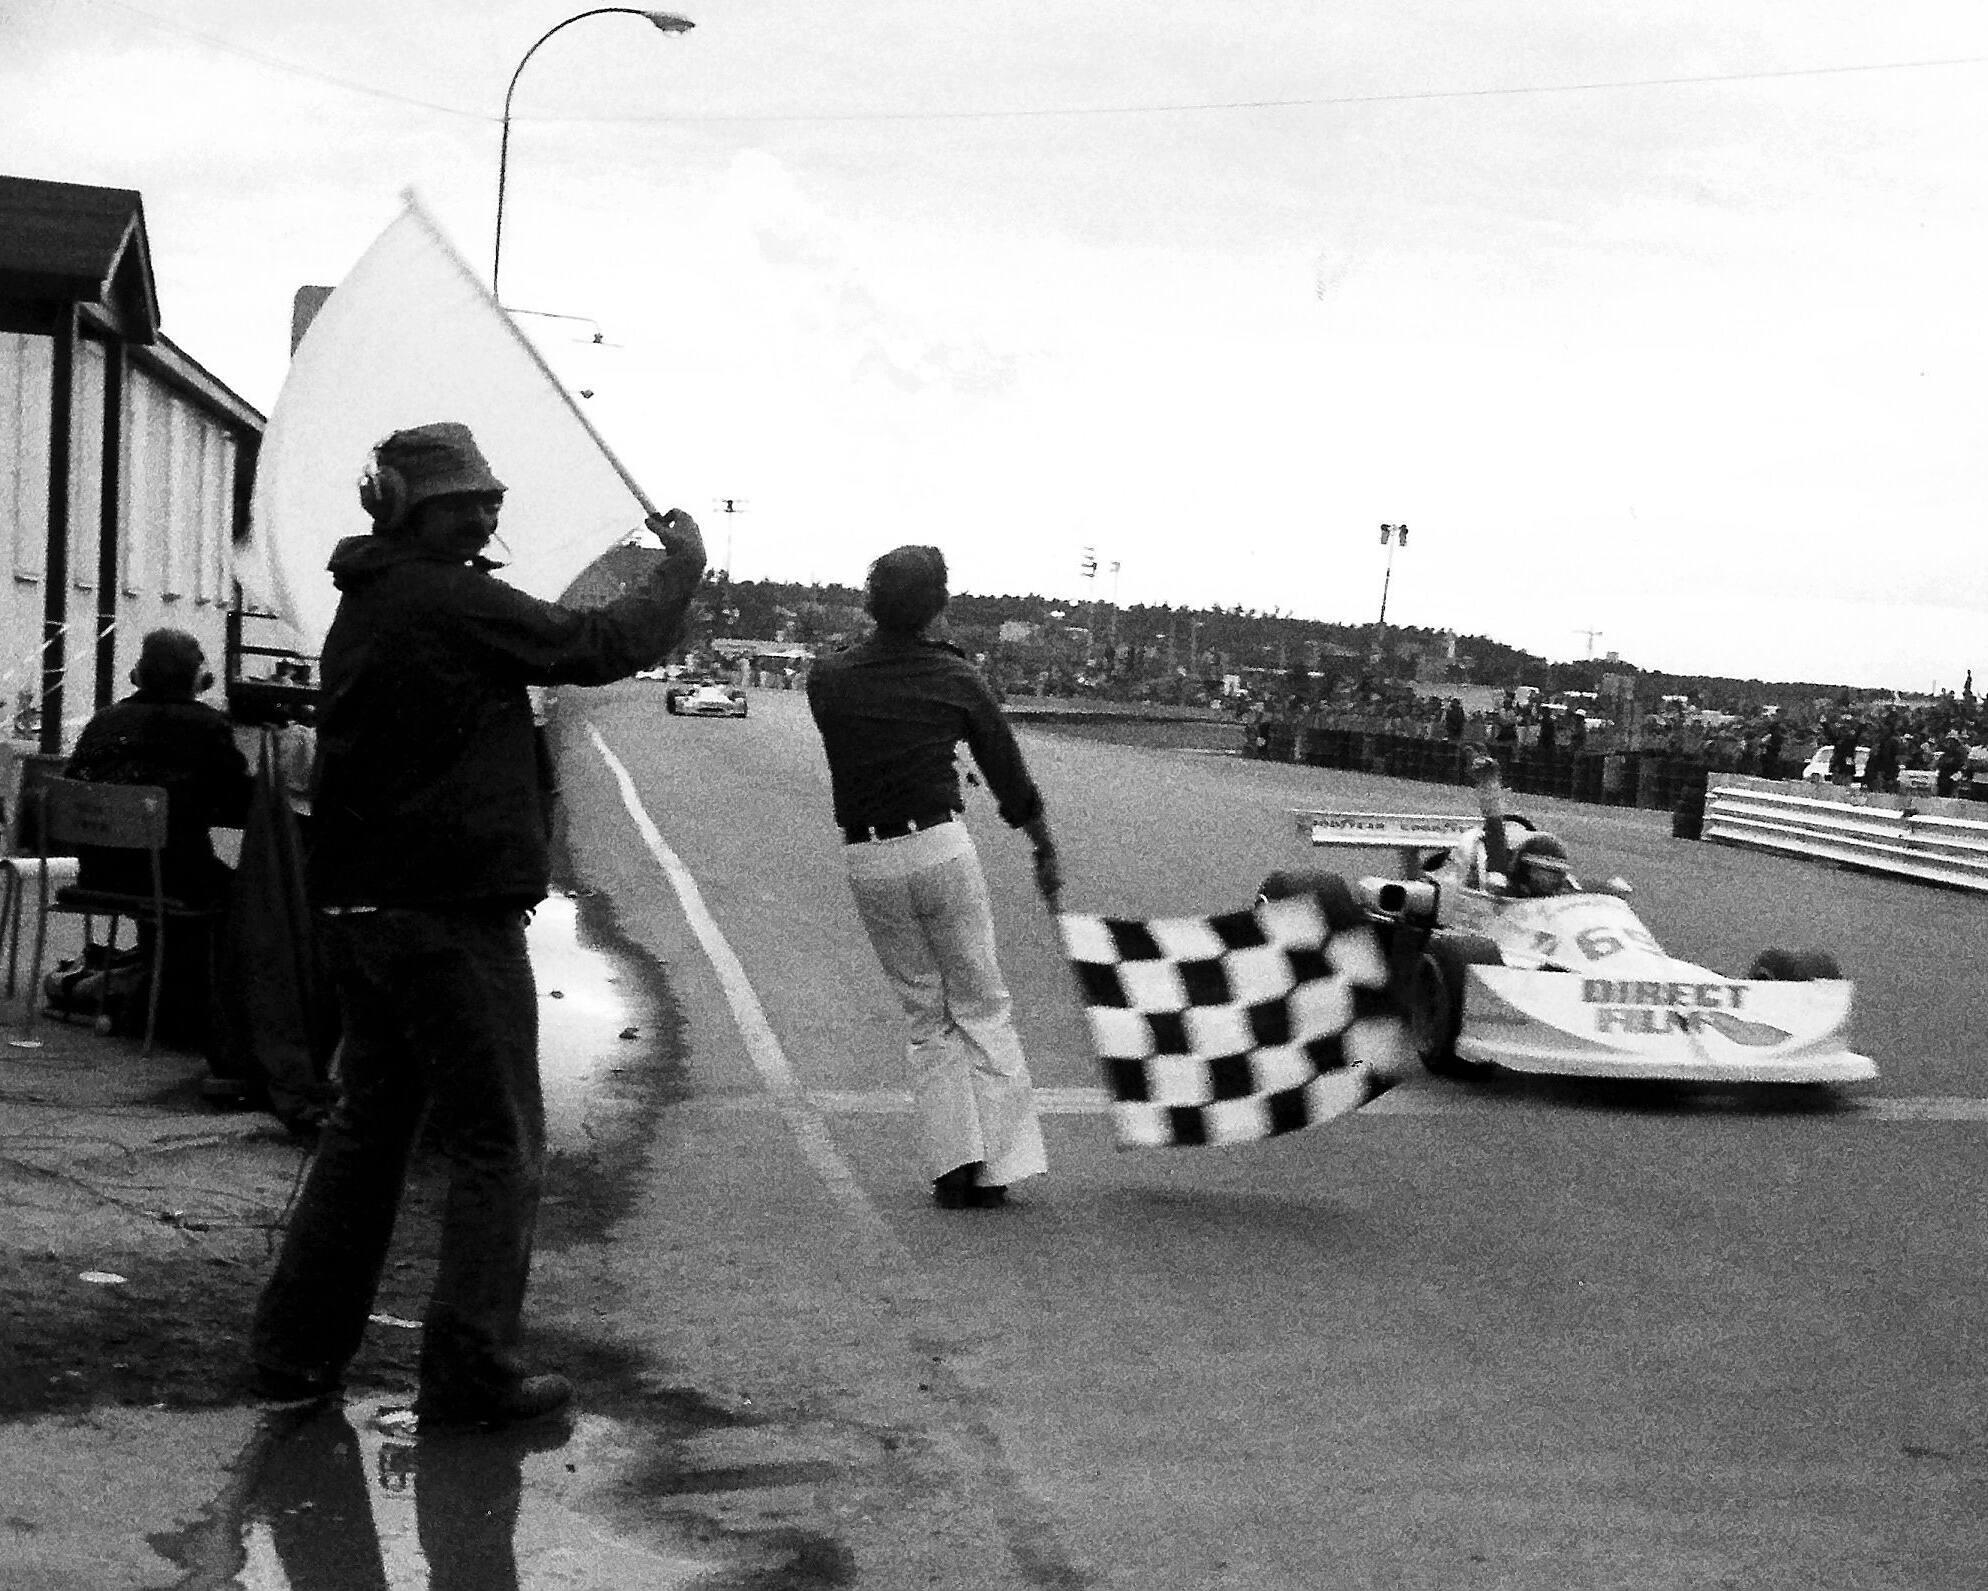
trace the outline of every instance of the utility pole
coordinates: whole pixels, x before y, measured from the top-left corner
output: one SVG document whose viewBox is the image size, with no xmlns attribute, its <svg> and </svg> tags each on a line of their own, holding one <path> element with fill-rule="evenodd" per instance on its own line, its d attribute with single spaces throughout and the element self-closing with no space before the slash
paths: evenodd
<svg viewBox="0 0 1988 1591">
<path fill-rule="evenodd" d="M 1109 566 L 1113 578 L 1109 632 L 1109 644 L 1115 658 L 1119 632 L 1119 584 L 1120 562 L 1114 559 Z"/>
<path fill-rule="evenodd" d="M 1090 662 L 1095 642 L 1096 579 L 1098 563 L 1093 546 L 1085 545 L 1080 561 L 1080 572 L 1090 585 L 1086 605 L 1086 622 L 1084 627 L 1086 636 L 1085 653 L 1086 665 Z"/>
</svg>

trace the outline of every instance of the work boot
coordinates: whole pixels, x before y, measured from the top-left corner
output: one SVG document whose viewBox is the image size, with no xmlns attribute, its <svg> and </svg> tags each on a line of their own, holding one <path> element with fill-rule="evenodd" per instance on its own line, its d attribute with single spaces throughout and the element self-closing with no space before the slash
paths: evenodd
<svg viewBox="0 0 1988 1591">
<path fill-rule="evenodd" d="M 574 1390 L 567 1378 L 556 1374 L 525 1375 L 504 1382 L 434 1388 L 425 1384 L 413 1407 L 422 1428 L 469 1428 L 492 1429 L 550 1421 L 565 1415 L 573 1404 Z"/>
<path fill-rule="evenodd" d="M 255 1361 L 248 1368 L 248 1385 L 251 1395 L 259 1401 L 272 1404 L 298 1404 L 322 1401 L 335 1397 L 343 1390 L 343 1378 L 337 1371 L 298 1372 Z"/>
</svg>

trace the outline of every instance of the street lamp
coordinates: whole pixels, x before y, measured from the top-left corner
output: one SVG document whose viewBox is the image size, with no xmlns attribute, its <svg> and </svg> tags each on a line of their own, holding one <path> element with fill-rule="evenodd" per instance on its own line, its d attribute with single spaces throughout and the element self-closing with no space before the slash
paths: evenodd
<svg viewBox="0 0 1988 1591">
<path fill-rule="evenodd" d="M 1394 550 L 1397 545 L 1405 547 L 1409 529 L 1406 524 L 1384 524 L 1380 527 L 1382 544 L 1389 548 L 1385 567 L 1383 588 L 1378 623 L 1383 628 L 1385 623 L 1385 616 Z"/>
<path fill-rule="evenodd" d="M 492 296 L 497 297 L 501 254 L 503 216 L 508 160 L 508 146 L 512 98 L 516 84 L 526 64 L 541 45 L 560 30 L 588 17 L 610 14 L 625 14 L 644 18 L 660 31 L 667 33 L 683 33 L 695 26 L 689 19 L 667 12 L 612 6 L 591 9 L 569 17 L 548 30 L 525 52 L 513 74 L 505 96 L 503 112 L 493 251 Z"/>
<path fill-rule="evenodd" d="M 1380 528 L 1382 544 L 1388 547 L 1379 615 L 1370 652 L 1370 661 L 1378 666 L 1385 646 L 1385 619 L 1394 551 L 1397 545 L 1405 547 L 1409 528 L 1406 524 L 1383 523 Z"/>
<path fill-rule="evenodd" d="M 732 577 L 732 556 L 734 517 L 745 509 L 744 500 L 735 498 L 722 498 L 718 500 L 719 509 L 727 516 L 726 521 L 727 532 L 725 560 L 723 564 L 725 581 L 728 587 Z"/>
</svg>

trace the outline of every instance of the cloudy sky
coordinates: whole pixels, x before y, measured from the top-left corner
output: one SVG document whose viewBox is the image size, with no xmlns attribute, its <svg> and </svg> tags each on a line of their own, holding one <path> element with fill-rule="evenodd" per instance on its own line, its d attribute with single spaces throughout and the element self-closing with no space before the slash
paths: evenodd
<svg viewBox="0 0 1988 1591">
<path fill-rule="evenodd" d="M 667 36 L 633 15 L 589 16 L 533 54 L 514 95 L 501 294 L 538 341 L 651 498 L 689 507 L 740 576 L 855 581 L 873 554 L 907 539 L 943 544 L 961 589 L 1087 596 L 1078 560 L 1095 548 L 1100 599 L 1244 606 L 1348 623 L 1374 619 L 1382 590 L 1381 522 L 1413 527 L 1392 568 L 1389 620 L 1486 634 L 1556 659 L 1615 651 L 1644 667 L 1927 689 L 1988 668 L 1983 276 L 1988 235 L 1988 9 L 1951 0 L 1595 3 L 1591 0 L 1244 0 L 1199 8 L 1172 1 L 682 0 L 695 31 Z M 489 268 L 504 89 L 535 38 L 586 7 L 511 0 L 0 0 L 0 171 L 142 191 L 168 335 L 265 412 L 281 390 L 293 290 L 339 280 L 414 190 L 471 262 Z"/>
</svg>

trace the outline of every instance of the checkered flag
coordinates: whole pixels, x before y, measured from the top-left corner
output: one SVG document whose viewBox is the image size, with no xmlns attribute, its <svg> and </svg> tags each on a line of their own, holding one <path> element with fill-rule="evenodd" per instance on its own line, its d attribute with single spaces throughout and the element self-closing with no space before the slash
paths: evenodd
<svg viewBox="0 0 1988 1591">
<path fill-rule="evenodd" d="M 1391 1087 L 1405 1067 L 1408 1051 L 1402 1024 L 1387 993 L 1387 968 L 1373 931 L 1364 921 L 1335 923 L 1320 895 L 1306 891 L 1225 915 L 1143 921 L 1064 913 L 1058 918 L 1113 1103 L 1120 1147 L 1224 1144 L 1259 1139 L 1308 1126 L 1357 1108 Z"/>
</svg>

